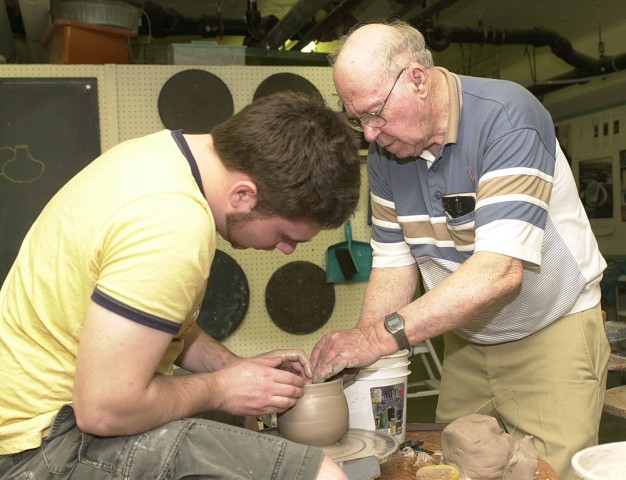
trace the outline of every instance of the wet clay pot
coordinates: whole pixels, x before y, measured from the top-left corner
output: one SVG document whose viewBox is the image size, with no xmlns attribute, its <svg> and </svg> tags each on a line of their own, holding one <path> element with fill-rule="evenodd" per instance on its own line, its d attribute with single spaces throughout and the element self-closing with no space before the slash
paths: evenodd
<svg viewBox="0 0 626 480">
<path fill-rule="evenodd" d="M 278 429 L 282 436 L 294 442 L 316 446 L 328 446 L 339 440 L 348 430 L 349 420 L 348 405 L 343 389 L 343 380 L 339 378 L 329 382 L 305 385 L 305 394 L 297 401 L 296 405 L 278 416 L 277 421 Z"/>
</svg>

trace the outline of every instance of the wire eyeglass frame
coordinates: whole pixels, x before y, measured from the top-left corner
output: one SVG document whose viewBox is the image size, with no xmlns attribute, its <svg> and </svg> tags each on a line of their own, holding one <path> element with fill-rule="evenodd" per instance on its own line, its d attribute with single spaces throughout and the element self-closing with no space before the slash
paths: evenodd
<svg viewBox="0 0 626 480">
<path fill-rule="evenodd" d="M 385 107 L 389 98 L 402 74 L 408 69 L 405 66 L 398 74 L 389 92 L 380 107 L 374 112 L 364 114 L 357 118 L 352 118 L 348 117 L 348 122 L 352 128 L 363 133 L 363 126 L 369 126 L 373 128 L 382 128 L 387 124 L 387 120 L 380 115 Z"/>
</svg>

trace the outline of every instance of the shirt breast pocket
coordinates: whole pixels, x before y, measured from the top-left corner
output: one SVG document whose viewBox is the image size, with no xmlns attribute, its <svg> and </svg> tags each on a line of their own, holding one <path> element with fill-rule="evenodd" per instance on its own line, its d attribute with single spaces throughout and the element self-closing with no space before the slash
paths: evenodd
<svg viewBox="0 0 626 480">
<path fill-rule="evenodd" d="M 453 218 L 447 216 L 446 224 L 449 234 L 454 243 L 455 249 L 461 252 L 473 252 L 475 245 L 475 213 L 472 209 L 472 211 L 464 215 Z"/>
</svg>

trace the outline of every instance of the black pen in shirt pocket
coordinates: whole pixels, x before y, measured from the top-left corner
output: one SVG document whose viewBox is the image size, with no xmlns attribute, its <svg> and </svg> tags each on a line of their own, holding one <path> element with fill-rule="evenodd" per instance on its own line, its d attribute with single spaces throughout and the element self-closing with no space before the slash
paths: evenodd
<svg viewBox="0 0 626 480">
<path fill-rule="evenodd" d="M 474 211 L 476 194 L 475 192 L 470 192 L 466 193 L 459 193 L 446 195 L 442 197 L 442 204 L 447 215 L 451 218 L 457 218 L 468 214 Z"/>
</svg>

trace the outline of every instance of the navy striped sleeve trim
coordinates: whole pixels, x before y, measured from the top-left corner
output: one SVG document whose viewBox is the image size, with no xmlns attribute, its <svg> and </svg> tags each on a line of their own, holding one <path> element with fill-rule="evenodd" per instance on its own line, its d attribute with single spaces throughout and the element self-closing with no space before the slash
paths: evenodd
<svg viewBox="0 0 626 480">
<path fill-rule="evenodd" d="M 106 294 L 96 288 L 90 298 L 99 305 L 117 314 L 142 325 L 170 334 L 178 334 L 181 328 L 181 324 L 152 315 L 125 304 Z"/>
</svg>

